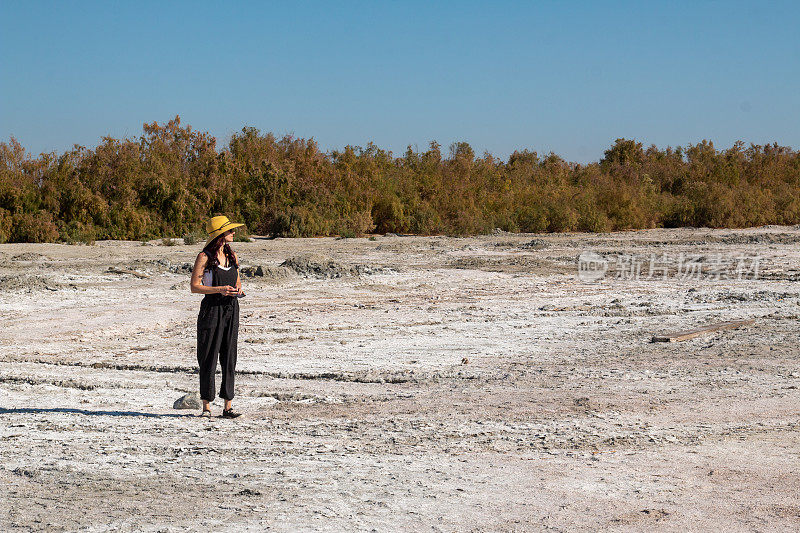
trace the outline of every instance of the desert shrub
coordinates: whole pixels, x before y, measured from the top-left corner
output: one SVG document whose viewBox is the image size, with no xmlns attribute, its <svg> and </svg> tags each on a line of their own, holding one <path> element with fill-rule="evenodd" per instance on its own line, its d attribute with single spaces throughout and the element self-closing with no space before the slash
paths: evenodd
<svg viewBox="0 0 800 533">
<path fill-rule="evenodd" d="M 663 226 L 743 227 L 748 225 L 800 223 L 800 153 L 786 146 L 737 144 L 720 152 L 709 140 L 685 147 L 661 149 L 628 139 L 617 139 L 599 162 L 582 165 L 570 164 L 552 152 L 544 156 L 525 150 L 513 153 L 505 163 L 487 153 L 479 157 L 467 143 L 453 143 L 446 158 L 436 141 L 420 152 L 409 148 L 400 158 L 370 143 L 365 148 L 349 146 L 340 151 L 321 152 L 314 139 L 281 138 L 246 127 L 219 150 L 213 137 L 183 125 L 178 116 L 164 124 L 145 124 L 139 138 L 118 140 L 105 137 L 95 149 L 76 148 L 65 153 L 30 156 L 15 139 L 0 144 L 0 223 L 0 241 L 66 240 L 71 242 L 110 239 L 149 240 L 165 235 L 184 235 L 184 242 L 200 242 L 205 237 L 194 234 L 212 214 L 223 213 L 255 232 L 276 236 L 359 235 L 373 231 L 428 234 L 484 233 L 498 227 L 508 231 L 602 231 Z"/>
<path fill-rule="evenodd" d="M 243 228 L 239 228 L 234 235 L 234 242 L 250 242 L 251 237 L 250 237 L 249 233 L 244 230 L 241 229 Z"/>
<path fill-rule="evenodd" d="M 196 229 L 195 231 L 187 233 L 183 235 L 183 241 L 185 245 L 194 245 L 201 242 L 204 242 L 205 238 L 205 234 Z"/>
<path fill-rule="evenodd" d="M 661 224 L 665 227 L 672 228 L 692 226 L 697 227 L 694 207 L 689 199 L 685 197 L 667 198 L 664 203 L 665 207 L 662 210 Z"/>
<path fill-rule="evenodd" d="M 548 208 L 548 225 L 547 230 L 551 232 L 562 232 L 575 231 L 578 225 L 579 215 L 573 207 L 569 203 L 557 202 L 552 202 Z"/>
<path fill-rule="evenodd" d="M 302 206 L 290 208 L 287 213 L 280 215 L 273 235 L 284 237 L 307 237 L 317 235 L 329 235 L 333 233 L 331 230 L 331 221 L 326 221 L 314 210 L 308 207 Z"/>
<path fill-rule="evenodd" d="M 357 236 L 372 232 L 375 228 L 371 213 L 366 211 L 357 211 L 342 219 L 337 227 L 338 233 L 342 234 L 342 232 L 352 233 Z"/>
<path fill-rule="evenodd" d="M 523 232 L 535 233 L 548 231 L 549 222 L 545 208 L 538 205 L 522 205 L 515 210 L 514 215 L 517 227 Z"/>
<path fill-rule="evenodd" d="M 408 231 L 409 221 L 405 214 L 403 206 L 399 198 L 395 195 L 381 196 L 373 205 L 371 212 L 371 217 L 374 224 L 374 228 L 377 233 L 404 233 Z"/>
<path fill-rule="evenodd" d="M 11 217 L 11 227 L 12 229 L 11 240 L 15 242 L 29 242 L 33 243 L 54 242 L 58 240 L 60 236 L 57 226 L 53 223 L 52 216 L 47 211 L 41 211 L 37 213 L 26 213 L 16 214 Z"/>
<path fill-rule="evenodd" d="M 438 211 L 428 202 L 421 202 L 412 206 L 409 211 L 409 232 L 416 234 L 430 235 L 442 233 L 445 229 L 445 226 Z"/>
<path fill-rule="evenodd" d="M 612 230 L 612 223 L 608 216 L 603 212 L 597 209 L 585 208 L 579 215 L 577 223 L 577 228 L 579 231 L 590 232 L 606 232 Z"/>
<path fill-rule="evenodd" d="M 93 244 L 97 238 L 97 233 L 96 229 L 93 225 L 80 222 L 77 220 L 71 220 L 60 229 L 60 240 L 71 243 L 81 242 L 87 244 Z"/>
<path fill-rule="evenodd" d="M 0 208 L 0 244 L 7 242 L 12 236 L 11 226 L 12 222 L 12 218 L 10 214 L 4 209 Z"/>
<path fill-rule="evenodd" d="M 143 209 L 138 209 L 131 206 L 126 206 L 120 210 L 112 212 L 111 216 L 112 224 L 110 234 L 110 238 L 114 239 L 131 240 L 145 240 L 149 238 L 155 238 L 157 235 L 157 229 L 153 219 L 156 218 Z"/>
</svg>

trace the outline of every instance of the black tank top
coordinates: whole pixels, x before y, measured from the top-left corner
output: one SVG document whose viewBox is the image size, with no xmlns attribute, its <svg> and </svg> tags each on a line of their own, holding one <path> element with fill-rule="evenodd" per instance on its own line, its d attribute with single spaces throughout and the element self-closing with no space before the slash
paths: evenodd
<svg viewBox="0 0 800 533">
<path fill-rule="evenodd" d="M 226 270 L 221 268 L 217 265 L 211 269 L 212 277 L 212 286 L 228 286 L 235 287 L 238 277 L 238 267 L 233 263 L 230 268 Z M 213 303 L 217 304 L 230 303 L 236 299 L 236 297 L 230 296 L 225 296 L 221 294 L 207 294 L 203 299 L 209 303 Z"/>
</svg>

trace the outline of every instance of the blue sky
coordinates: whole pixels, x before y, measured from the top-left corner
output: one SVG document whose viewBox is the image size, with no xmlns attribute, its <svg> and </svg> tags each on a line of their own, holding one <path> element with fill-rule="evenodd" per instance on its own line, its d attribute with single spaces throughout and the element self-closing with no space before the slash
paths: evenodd
<svg viewBox="0 0 800 533">
<path fill-rule="evenodd" d="M 177 115 L 196 129 L 213 133 L 221 144 L 244 126 L 316 139 L 324 151 L 373 142 L 400 155 L 409 144 L 424 150 L 432 139 L 446 146 L 455 141 L 468 141 L 479 155 L 484 150 L 504 159 L 517 148 L 554 153 L 577 163 L 596 160 L 620 136 L 663 147 L 713 140 L 720 149 L 739 141 L 800 146 L 800 2 L 415 2 L 44 2 L 0 0 L 0 142 L 15 136 L 30 152 L 63 151 L 76 144 L 94 148 L 103 136 L 137 137 L 144 122 L 164 122 Z"/>
</svg>

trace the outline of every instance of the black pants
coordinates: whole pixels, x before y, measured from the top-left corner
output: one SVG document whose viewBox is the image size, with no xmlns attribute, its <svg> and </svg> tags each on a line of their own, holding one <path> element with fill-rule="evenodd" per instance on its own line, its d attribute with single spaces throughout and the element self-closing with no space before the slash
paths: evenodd
<svg viewBox="0 0 800 533">
<path fill-rule="evenodd" d="M 203 400 L 212 401 L 215 396 L 215 375 L 218 358 L 221 365 L 222 375 L 222 381 L 219 396 L 228 400 L 232 400 L 234 396 L 234 375 L 237 357 L 237 349 L 239 318 L 239 305 L 237 299 L 232 297 L 203 298 L 197 322 L 198 333 L 197 356 L 199 366 L 200 386 L 200 395 Z"/>
</svg>

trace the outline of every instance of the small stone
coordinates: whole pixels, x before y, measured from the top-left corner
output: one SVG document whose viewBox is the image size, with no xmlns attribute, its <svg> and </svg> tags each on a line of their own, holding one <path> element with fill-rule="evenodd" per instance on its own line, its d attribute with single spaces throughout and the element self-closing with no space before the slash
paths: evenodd
<svg viewBox="0 0 800 533">
<path fill-rule="evenodd" d="M 193 392 L 184 395 L 176 400 L 173 405 L 173 409 L 198 409 L 202 407 L 201 399 L 198 392 Z"/>
<path fill-rule="evenodd" d="M 264 277 L 264 270 L 262 266 L 247 266 L 249 267 L 244 267 L 239 270 L 241 274 L 246 277 Z"/>
</svg>

